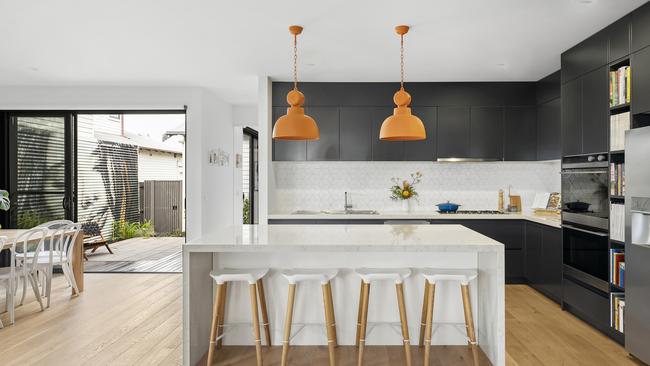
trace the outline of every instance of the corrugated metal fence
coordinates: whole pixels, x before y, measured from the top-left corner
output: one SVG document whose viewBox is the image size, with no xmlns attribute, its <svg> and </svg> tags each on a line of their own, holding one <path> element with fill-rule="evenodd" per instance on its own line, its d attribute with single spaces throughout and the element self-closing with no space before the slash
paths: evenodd
<svg viewBox="0 0 650 366">
<path fill-rule="evenodd" d="M 157 180 L 155 181 L 145 181 L 140 183 L 140 199 L 141 221 L 151 220 L 156 233 L 165 233 L 178 232 L 182 231 L 183 213 L 183 194 L 182 180 L 169 181 Z"/>
<path fill-rule="evenodd" d="M 78 200 L 78 221 L 82 223 L 89 222 L 97 222 L 107 240 L 112 236 L 113 222 L 123 219 L 128 222 L 137 222 L 139 218 L 138 201 L 138 150 L 137 146 L 97 140 L 94 135 L 92 120 L 80 119 L 78 125 Z"/>
</svg>

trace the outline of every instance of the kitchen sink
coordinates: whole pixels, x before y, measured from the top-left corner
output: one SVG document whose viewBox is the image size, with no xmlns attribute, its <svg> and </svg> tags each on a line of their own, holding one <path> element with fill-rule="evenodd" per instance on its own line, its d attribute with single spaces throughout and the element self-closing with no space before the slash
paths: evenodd
<svg viewBox="0 0 650 366">
<path fill-rule="evenodd" d="M 380 212 L 373 210 L 349 209 L 347 210 L 325 210 L 321 211 L 311 210 L 298 210 L 293 212 L 293 214 L 302 215 L 316 215 L 320 214 L 335 215 L 349 215 L 353 214 L 360 215 L 376 215 Z"/>
<path fill-rule="evenodd" d="M 378 211 L 372 210 L 371 210 L 350 209 L 346 210 L 335 210 L 321 211 L 326 214 L 339 215 L 353 214 L 362 215 L 374 215 L 379 214 Z"/>
</svg>

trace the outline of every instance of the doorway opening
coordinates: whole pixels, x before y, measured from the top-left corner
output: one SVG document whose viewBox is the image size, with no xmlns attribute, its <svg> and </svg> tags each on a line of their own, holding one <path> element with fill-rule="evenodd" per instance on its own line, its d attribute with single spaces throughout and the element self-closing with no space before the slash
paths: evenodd
<svg viewBox="0 0 650 366">
<path fill-rule="evenodd" d="M 243 185 L 242 189 L 243 209 L 243 215 L 242 222 L 245 224 L 258 224 L 259 210 L 259 182 L 258 175 L 259 171 L 258 156 L 258 135 L 257 131 L 249 127 L 244 127 L 243 132 L 242 157 L 242 179 Z"/>
<path fill-rule="evenodd" d="M 27 229 L 52 220 L 65 219 L 80 223 L 84 229 L 85 272 L 182 272 L 182 245 L 185 240 L 185 110 L 168 111 L 20 111 L 0 112 L 3 122 L 3 157 L 0 161 L 0 171 L 5 173 L 0 180 L 0 188 L 9 191 L 11 209 L 0 214 L 0 224 L 5 228 Z"/>
</svg>

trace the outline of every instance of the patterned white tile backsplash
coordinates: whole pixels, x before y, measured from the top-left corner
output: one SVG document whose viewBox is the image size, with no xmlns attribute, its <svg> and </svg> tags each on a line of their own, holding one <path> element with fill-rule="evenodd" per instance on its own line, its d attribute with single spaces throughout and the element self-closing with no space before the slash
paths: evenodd
<svg viewBox="0 0 650 366">
<path fill-rule="evenodd" d="M 506 195 L 505 204 L 507 205 L 508 186 L 512 186 L 512 193 L 521 195 L 524 210 L 530 209 L 536 192 L 560 192 L 560 161 L 548 162 L 491 162 L 469 163 L 407 162 L 273 162 L 275 185 L 275 207 L 270 207 L 270 213 L 286 213 L 298 210 L 314 210 L 343 209 L 344 201 L 344 192 L 348 192 L 355 209 L 373 209 L 381 211 L 398 211 L 402 209 L 402 202 L 395 202 L 389 199 L 389 188 L 393 177 L 408 179 L 413 172 L 420 171 L 423 175 L 422 181 L 417 188 L 419 198 L 416 211 L 433 211 L 436 203 L 451 201 L 462 205 L 461 209 L 496 209 L 498 201 L 498 189 L 504 189 Z"/>
</svg>

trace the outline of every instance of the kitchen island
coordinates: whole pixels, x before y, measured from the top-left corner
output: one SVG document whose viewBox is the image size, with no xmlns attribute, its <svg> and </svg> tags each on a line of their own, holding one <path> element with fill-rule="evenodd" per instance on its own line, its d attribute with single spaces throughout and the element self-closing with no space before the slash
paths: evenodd
<svg viewBox="0 0 650 366">
<path fill-rule="evenodd" d="M 279 271 L 288 268 L 337 268 L 341 270 L 332 285 L 338 340 L 340 345 L 354 345 L 360 280 L 353 271 L 358 267 L 411 268 L 414 274 L 404 282 L 407 316 L 412 340 L 418 340 L 424 283 L 417 270 L 424 267 L 478 269 L 478 278 L 470 284 L 471 302 L 479 346 L 494 365 L 505 365 L 504 245 L 461 225 L 243 225 L 219 229 L 212 234 L 186 243 L 183 248 L 183 359 L 185 365 L 194 365 L 204 356 L 208 348 L 214 289 L 214 283 L 208 273 L 215 268 L 270 268 L 271 272 L 264 280 L 273 345 L 280 345 L 288 290 L 287 283 Z M 324 318 L 320 286 L 316 284 L 301 284 L 296 295 L 294 323 L 322 323 Z M 374 286 L 370 297 L 369 322 L 397 322 L 399 318 L 397 303 L 392 282 Z M 463 322 L 463 310 L 458 284 L 447 283 L 436 286 L 435 322 Z M 248 291 L 244 285 L 229 286 L 226 323 L 250 322 Z M 467 344 L 463 332 L 452 326 L 440 326 L 431 339 L 433 345 L 458 345 Z M 400 345 L 403 340 L 388 327 L 378 327 L 368 332 L 367 345 Z M 292 345 L 326 345 L 323 327 L 308 327 L 292 339 Z M 223 341 L 225 345 L 253 345 L 250 327 L 232 328 Z"/>
</svg>

